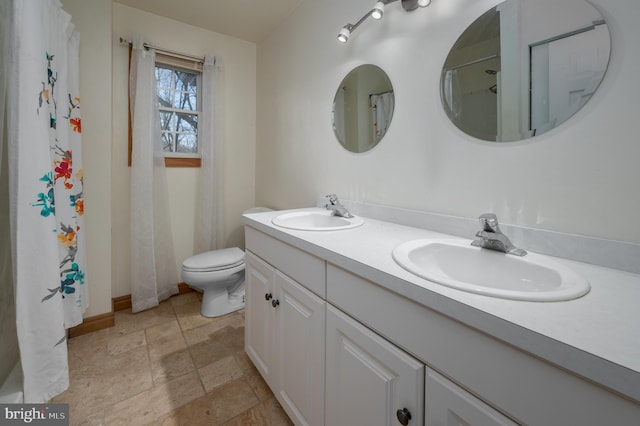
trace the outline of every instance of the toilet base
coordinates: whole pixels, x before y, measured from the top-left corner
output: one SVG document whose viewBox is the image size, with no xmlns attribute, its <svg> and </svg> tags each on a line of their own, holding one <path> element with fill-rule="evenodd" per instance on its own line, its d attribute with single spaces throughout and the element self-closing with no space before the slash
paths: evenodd
<svg viewBox="0 0 640 426">
<path fill-rule="evenodd" d="M 203 297 L 201 309 L 201 315 L 208 317 L 217 317 L 245 308 L 244 286 L 242 285 L 239 290 L 230 293 L 227 288 L 219 289 L 205 289 L 203 292 Z"/>
</svg>

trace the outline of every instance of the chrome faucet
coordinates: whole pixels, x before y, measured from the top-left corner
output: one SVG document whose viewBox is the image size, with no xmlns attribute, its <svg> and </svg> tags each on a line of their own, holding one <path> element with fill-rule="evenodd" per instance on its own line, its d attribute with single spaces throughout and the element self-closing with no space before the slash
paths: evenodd
<svg viewBox="0 0 640 426">
<path fill-rule="evenodd" d="M 325 206 L 325 208 L 331 211 L 333 215 L 346 218 L 351 218 L 354 216 L 340 203 L 336 194 L 330 194 L 326 196 L 328 202 Z"/>
<path fill-rule="evenodd" d="M 479 221 L 483 229 L 477 232 L 476 235 L 477 239 L 472 242 L 471 245 L 478 247 L 500 251 L 508 254 L 512 254 L 518 256 L 523 256 L 527 254 L 525 250 L 515 247 L 511 242 L 508 237 L 501 232 L 496 215 L 492 213 L 486 213 L 479 216 Z"/>
</svg>

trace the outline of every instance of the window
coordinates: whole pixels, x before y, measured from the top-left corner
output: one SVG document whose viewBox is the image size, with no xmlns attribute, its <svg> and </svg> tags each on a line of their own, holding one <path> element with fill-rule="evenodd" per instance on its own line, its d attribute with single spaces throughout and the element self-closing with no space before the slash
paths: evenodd
<svg viewBox="0 0 640 426">
<path fill-rule="evenodd" d="M 199 73 L 179 69 L 163 64 L 157 63 L 155 69 L 157 88 L 157 96 L 162 134 L 162 140 L 163 148 L 167 156 L 193 157 L 198 155 L 198 140 L 199 96 L 199 83 L 200 77 Z"/>
<path fill-rule="evenodd" d="M 198 125 L 201 115 L 201 77 L 202 63 L 179 57 L 156 53 L 156 60 L 155 73 L 157 89 L 157 98 L 160 120 L 162 143 L 165 154 L 165 167 L 200 167 L 201 161 L 198 132 Z M 129 164 L 131 164 L 131 125 L 130 123 L 129 138 Z"/>
</svg>

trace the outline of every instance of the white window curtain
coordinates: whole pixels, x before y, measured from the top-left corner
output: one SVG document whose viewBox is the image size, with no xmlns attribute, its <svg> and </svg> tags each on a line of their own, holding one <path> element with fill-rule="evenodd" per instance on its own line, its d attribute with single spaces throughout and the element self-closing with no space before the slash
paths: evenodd
<svg viewBox="0 0 640 426">
<path fill-rule="evenodd" d="M 202 119 L 199 125 L 199 141 L 202 156 L 200 180 L 197 201 L 194 240 L 194 251 L 197 253 L 225 247 L 224 236 L 223 197 L 222 142 L 221 116 L 223 103 L 221 85 L 221 72 L 222 68 L 220 58 L 206 55 L 203 67 L 202 78 Z"/>
<path fill-rule="evenodd" d="M 131 245 L 131 265 L 132 311 L 137 312 L 156 306 L 161 301 L 178 292 L 178 278 L 171 231 L 166 172 L 164 165 L 164 155 L 161 142 L 161 132 L 156 94 L 155 63 L 155 53 L 153 49 L 145 49 L 142 40 L 136 39 L 133 44 L 133 50 L 130 75 L 130 92 L 132 123 L 132 145 L 130 205 L 131 209 L 130 231 Z"/>
<path fill-rule="evenodd" d="M 7 143 L 9 178 L 9 211 L 13 277 L 16 293 L 16 312 L 17 330 L 24 381 L 24 402 L 35 403 L 45 402 L 66 389 L 69 383 L 65 329 L 80 324 L 88 303 L 85 258 L 83 215 L 84 211 L 78 57 L 79 35 L 74 29 L 70 16 L 62 9 L 58 0 L 9 0 L 10 18 L 10 51 L 3 54 L 2 61 L 10 64 L 6 80 L 6 129 L 0 129 L 3 143 Z M 7 32 L 5 9 L 0 31 Z"/>
</svg>

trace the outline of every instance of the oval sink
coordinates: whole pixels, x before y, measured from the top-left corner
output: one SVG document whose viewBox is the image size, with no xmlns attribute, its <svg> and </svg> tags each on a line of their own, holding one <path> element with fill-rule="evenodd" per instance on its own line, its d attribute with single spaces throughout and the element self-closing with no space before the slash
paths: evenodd
<svg viewBox="0 0 640 426">
<path fill-rule="evenodd" d="M 392 251 L 393 258 L 401 267 L 418 276 L 439 284 L 465 291 L 492 297 L 530 301 L 560 301 L 578 298 L 590 291 L 590 285 L 587 280 L 569 268 L 546 256 L 530 253 L 523 257 L 516 256 L 472 246 L 468 243 L 452 240 L 438 239 L 408 241 L 398 246 Z"/>
<path fill-rule="evenodd" d="M 349 229 L 363 225 L 364 221 L 361 217 L 345 218 L 332 215 L 330 211 L 326 210 L 318 210 L 316 211 L 302 211 L 286 213 L 279 215 L 272 220 L 273 224 L 281 227 L 298 230 L 315 231 L 329 231 Z"/>
</svg>

